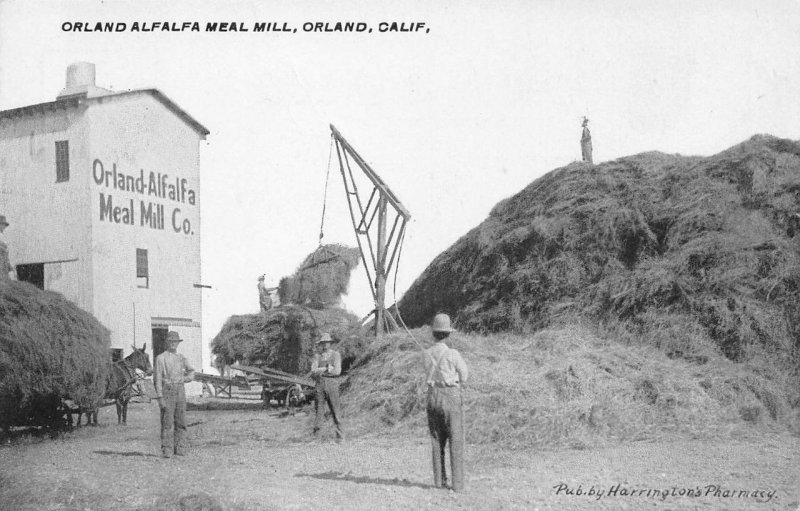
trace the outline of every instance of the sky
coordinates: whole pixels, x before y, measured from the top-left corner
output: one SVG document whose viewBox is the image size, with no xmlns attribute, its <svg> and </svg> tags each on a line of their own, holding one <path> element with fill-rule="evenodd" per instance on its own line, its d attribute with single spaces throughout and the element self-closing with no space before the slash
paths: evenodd
<svg viewBox="0 0 800 511">
<path fill-rule="evenodd" d="M 96 64 L 96 85 L 114 90 L 158 88 L 212 132 L 201 145 L 202 280 L 211 287 L 203 295 L 203 338 L 210 342 L 228 316 L 258 311 L 256 277 L 266 272 L 268 285 L 275 285 L 317 247 L 330 149 L 330 123 L 334 124 L 412 213 L 394 286 L 389 286 L 387 303 L 399 298 L 437 255 L 486 218 L 492 207 L 546 173 L 580 158 L 581 117 L 589 117 L 596 163 L 651 150 L 690 155 L 711 155 L 760 133 L 800 139 L 800 1 L 620 1 L 565 0 L 397 2 L 311 1 L 62 1 L 0 0 L 0 110 L 54 100 L 64 84 L 66 66 L 82 60 Z M 86 33 L 63 31 L 64 23 L 127 22 L 183 22 L 288 23 L 297 33 L 208 32 Z M 332 161 L 326 203 L 325 242 L 356 246 L 338 166 Z M 363 268 L 357 268 L 345 304 L 360 317 L 372 309 L 371 296 Z M 310 33 L 303 30 L 304 23 L 365 22 L 373 33 Z M 380 22 L 424 23 L 425 31 L 380 33 Z"/>
</svg>

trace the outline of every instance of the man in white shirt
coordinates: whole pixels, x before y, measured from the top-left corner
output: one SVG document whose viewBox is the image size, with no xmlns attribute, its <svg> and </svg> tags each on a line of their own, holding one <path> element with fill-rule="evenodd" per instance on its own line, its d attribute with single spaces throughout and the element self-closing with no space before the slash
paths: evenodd
<svg viewBox="0 0 800 511">
<path fill-rule="evenodd" d="M 430 348 L 423 352 L 423 364 L 426 372 L 427 394 L 427 413 L 429 430 L 432 446 L 432 457 L 434 480 L 434 486 L 447 488 L 447 474 L 445 460 L 445 446 L 449 443 L 452 484 L 451 488 L 455 491 L 462 491 L 464 487 L 464 449 L 465 441 L 463 419 L 463 404 L 461 388 L 468 378 L 468 367 L 458 351 L 450 348 L 444 342 L 453 331 L 448 314 L 437 314 L 432 323 L 432 333 L 437 342 Z"/>
<path fill-rule="evenodd" d="M 194 370 L 184 355 L 177 353 L 177 346 L 182 340 L 177 332 L 171 331 L 166 335 L 167 350 L 157 356 L 155 360 L 155 368 L 153 376 L 156 398 L 159 405 L 161 416 L 161 446 L 163 458 L 169 458 L 174 454 L 181 456 L 185 455 L 185 446 L 186 424 L 185 418 L 186 410 L 185 383 L 193 381 L 194 377 Z"/>
<path fill-rule="evenodd" d="M 316 345 L 321 346 L 321 351 L 314 356 L 311 365 L 311 375 L 316 380 L 315 399 L 315 419 L 312 433 L 317 436 L 324 417 L 324 403 L 327 402 L 336 428 L 336 437 L 339 442 L 343 440 L 344 436 L 341 425 L 341 409 L 339 393 L 339 377 L 341 373 L 341 354 L 330 347 L 334 341 L 328 333 L 322 333 Z"/>
</svg>

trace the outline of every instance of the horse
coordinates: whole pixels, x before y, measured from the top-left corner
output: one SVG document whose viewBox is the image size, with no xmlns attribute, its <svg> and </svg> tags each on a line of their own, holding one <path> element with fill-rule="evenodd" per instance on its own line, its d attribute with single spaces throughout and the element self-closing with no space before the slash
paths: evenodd
<svg viewBox="0 0 800 511">
<path fill-rule="evenodd" d="M 131 388 L 137 382 L 136 369 L 143 370 L 147 375 L 152 374 L 152 367 L 149 356 L 146 352 L 146 343 L 140 350 L 133 346 L 133 352 L 122 360 L 112 363 L 106 384 L 105 399 L 113 399 L 116 405 L 118 424 L 126 424 L 128 403 L 131 397 Z M 78 413 L 77 427 L 81 425 L 81 414 L 85 413 L 87 417 L 87 424 L 97 425 L 98 405 L 93 407 L 78 407 Z"/>
</svg>

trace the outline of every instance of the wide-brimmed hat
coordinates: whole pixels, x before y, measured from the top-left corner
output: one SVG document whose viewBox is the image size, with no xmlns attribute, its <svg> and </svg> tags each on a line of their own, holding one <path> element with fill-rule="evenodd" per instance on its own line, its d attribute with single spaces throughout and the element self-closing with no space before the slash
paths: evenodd
<svg viewBox="0 0 800 511">
<path fill-rule="evenodd" d="M 183 340 L 180 336 L 178 332 L 174 331 L 169 331 L 167 335 L 167 337 L 166 341 L 169 342 L 182 342 Z"/>
<path fill-rule="evenodd" d="M 453 332 L 454 330 L 451 326 L 450 318 L 449 315 L 442 313 L 438 313 L 434 318 L 432 322 L 431 328 L 433 332 Z"/>
<path fill-rule="evenodd" d="M 322 333 L 319 338 L 316 342 L 316 344 L 327 343 L 332 343 L 336 342 L 329 333 Z"/>
<path fill-rule="evenodd" d="M 0 215 L 0 225 L 10 226 L 8 225 L 10 225 L 7 221 L 5 216 L 4 215 Z"/>
</svg>

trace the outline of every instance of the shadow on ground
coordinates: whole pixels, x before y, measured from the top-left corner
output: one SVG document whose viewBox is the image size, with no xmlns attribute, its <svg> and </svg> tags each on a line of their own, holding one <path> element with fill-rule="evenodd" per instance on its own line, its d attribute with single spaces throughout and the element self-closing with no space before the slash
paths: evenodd
<svg viewBox="0 0 800 511">
<path fill-rule="evenodd" d="M 155 454 L 149 453 L 145 453 L 137 451 L 131 451 L 123 452 L 119 451 L 101 450 L 93 451 L 96 454 L 107 455 L 112 456 L 135 457 L 160 457 Z"/>
<path fill-rule="evenodd" d="M 293 477 L 306 477 L 325 480 L 346 481 L 362 484 L 377 484 L 393 486 L 410 487 L 416 487 L 426 489 L 436 488 L 432 485 L 419 483 L 397 478 L 390 479 L 382 478 L 377 478 L 366 476 L 357 476 L 350 473 L 345 473 L 331 471 L 317 474 L 296 473 Z"/>
</svg>

